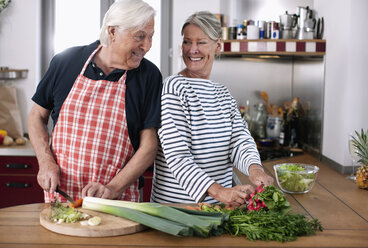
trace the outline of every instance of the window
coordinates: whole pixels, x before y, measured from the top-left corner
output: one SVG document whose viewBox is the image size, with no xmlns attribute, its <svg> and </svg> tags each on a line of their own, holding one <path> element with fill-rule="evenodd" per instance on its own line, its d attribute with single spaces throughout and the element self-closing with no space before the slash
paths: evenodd
<svg viewBox="0 0 368 248">
<path fill-rule="evenodd" d="M 54 45 L 54 50 L 55 54 L 73 46 L 86 45 L 91 43 L 99 38 L 100 22 L 100 0 L 55 0 L 55 22 Z"/>
<path fill-rule="evenodd" d="M 101 1 L 107 1 L 105 0 L 55 0 L 55 9 L 54 54 L 58 53 L 70 47 L 89 44 L 98 39 L 99 39 L 101 14 Z M 144 0 L 156 10 L 155 23 L 155 32 L 151 49 L 146 55 L 145 57 L 155 64 L 160 69 L 161 41 L 161 29 L 160 31 L 161 23 L 161 0 Z"/>
</svg>

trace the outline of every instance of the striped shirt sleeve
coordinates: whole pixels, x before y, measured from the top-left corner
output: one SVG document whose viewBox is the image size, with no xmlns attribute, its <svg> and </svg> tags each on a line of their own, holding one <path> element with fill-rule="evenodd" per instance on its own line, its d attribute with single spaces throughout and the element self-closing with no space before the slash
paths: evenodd
<svg viewBox="0 0 368 248">
<path fill-rule="evenodd" d="M 191 131 L 187 117 L 189 113 L 185 113 L 185 105 L 175 91 L 165 89 L 161 99 L 162 110 L 161 115 L 162 126 L 159 131 L 159 136 L 168 167 L 169 167 L 173 175 L 181 186 L 187 193 L 189 196 L 197 202 L 199 202 L 208 189 L 214 182 L 195 162 L 190 151 L 191 143 Z"/>
</svg>

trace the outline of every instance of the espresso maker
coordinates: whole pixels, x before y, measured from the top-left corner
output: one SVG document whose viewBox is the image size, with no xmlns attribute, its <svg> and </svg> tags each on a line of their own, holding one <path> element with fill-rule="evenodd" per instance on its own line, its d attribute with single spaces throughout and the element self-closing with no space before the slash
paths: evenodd
<svg viewBox="0 0 368 248">
<path fill-rule="evenodd" d="M 297 7 L 298 13 L 299 13 L 297 19 L 297 27 L 296 38 L 299 39 L 313 39 L 314 37 L 314 31 L 316 24 L 316 20 L 313 16 L 313 12 L 308 6 L 306 7 Z"/>
<path fill-rule="evenodd" d="M 284 13 L 286 14 L 280 15 L 280 22 L 281 38 L 284 39 L 291 39 L 295 38 L 295 32 L 294 30 L 296 26 L 297 22 L 297 15 L 295 14 L 288 14 L 288 10 Z"/>
</svg>

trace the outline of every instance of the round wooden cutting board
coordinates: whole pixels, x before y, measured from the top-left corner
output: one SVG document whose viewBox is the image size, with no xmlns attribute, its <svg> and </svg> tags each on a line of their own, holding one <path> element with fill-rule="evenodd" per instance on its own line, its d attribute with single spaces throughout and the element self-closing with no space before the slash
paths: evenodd
<svg viewBox="0 0 368 248">
<path fill-rule="evenodd" d="M 85 237 L 103 237 L 124 235 L 139 232 L 147 228 L 146 227 L 138 223 L 119 217 L 86 209 L 78 208 L 78 211 L 88 214 L 92 216 L 98 216 L 101 218 L 101 222 L 98 226 L 81 225 L 80 222 L 72 223 L 65 223 L 57 224 L 50 220 L 50 216 L 51 212 L 49 203 L 42 210 L 40 214 L 40 224 L 47 229 L 54 232 L 67 235 Z"/>
</svg>

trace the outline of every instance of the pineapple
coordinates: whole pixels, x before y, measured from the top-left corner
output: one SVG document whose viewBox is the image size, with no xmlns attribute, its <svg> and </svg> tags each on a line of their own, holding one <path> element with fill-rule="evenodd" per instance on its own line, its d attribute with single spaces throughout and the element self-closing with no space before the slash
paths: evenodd
<svg viewBox="0 0 368 248">
<path fill-rule="evenodd" d="M 356 174 L 356 183 L 358 187 L 364 189 L 368 189 L 368 128 L 365 133 L 363 129 L 362 129 L 360 135 L 356 130 L 355 133 L 357 137 L 357 138 L 353 137 L 353 145 L 357 150 L 357 156 L 360 158 L 358 162 L 362 163 L 361 167 L 359 168 Z"/>
</svg>

